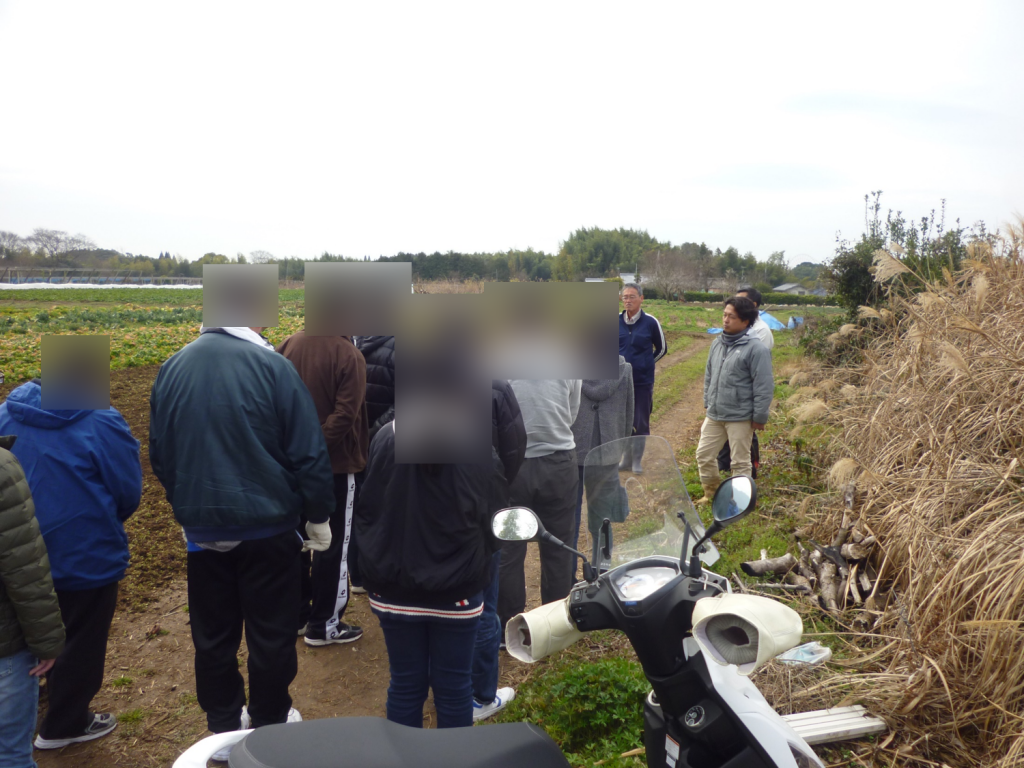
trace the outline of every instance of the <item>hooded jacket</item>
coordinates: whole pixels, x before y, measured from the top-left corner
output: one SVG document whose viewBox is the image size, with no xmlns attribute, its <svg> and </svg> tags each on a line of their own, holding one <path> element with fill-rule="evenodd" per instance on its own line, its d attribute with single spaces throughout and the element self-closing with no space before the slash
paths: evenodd
<svg viewBox="0 0 1024 768">
<path fill-rule="evenodd" d="M 395 434 L 393 426 L 382 428 L 371 445 L 366 477 L 356 504 L 354 523 L 359 543 L 359 563 L 366 589 L 389 600 L 431 605 L 457 601 L 478 594 L 491 580 L 491 557 L 498 545 L 490 531 L 490 516 L 506 504 L 508 493 L 501 462 L 493 448 L 491 463 L 431 465 L 395 464 Z"/>
<path fill-rule="evenodd" d="M 767 423 L 774 390 L 771 355 L 767 348 L 754 336 L 747 334 L 731 345 L 724 344 L 721 336 L 717 336 L 711 346 L 705 372 L 704 401 L 707 417 L 715 421 L 733 422 L 748 421 Z"/>
<path fill-rule="evenodd" d="M 313 400 L 292 363 L 274 351 L 226 333 L 209 332 L 187 345 L 161 365 L 150 398 L 150 461 L 189 542 L 248 540 L 266 538 L 298 527 L 301 518 L 316 523 L 327 522 L 335 506 L 333 479 L 327 447 Z"/>
<path fill-rule="evenodd" d="M 34 514 L 34 506 L 25 475 L 15 456 L 9 450 L 17 438 L 9 435 L 0 438 L 0 658 L 11 656 L 26 647 L 39 659 L 55 659 L 64 648 L 65 634 L 51 576 L 47 551 Z"/>
<path fill-rule="evenodd" d="M 631 366 L 620 354 L 618 378 L 606 380 L 582 380 L 581 401 L 577 417 L 572 426 L 576 447 L 578 466 L 584 466 L 587 455 L 594 447 L 631 436 L 634 416 L 634 389 Z"/>
<path fill-rule="evenodd" d="M 371 441 L 379 429 L 394 417 L 395 391 L 395 336 L 359 336 L 355 340 L 356 346 L 363 355 L 366 366 L 366 407 L 369 426 L 369 437 Z"/>
<path fill-rule="evenodd" d="M 525 458 L 527 443 L 527 433 L 520 407 L 510 383 L 506 380 L 493 380 L 492 385 L 492 446 L 497 452 L 503 466 L 505 479 L 508 485 L 512 484 Z"/>
<path fill-rule="evenodd" d="M 101 587 L 122 579 L 129 562 L 128 540 L 122 523 L 139 507 L 143 482 L 138 442 L 120 413 L 114 407 L 104 410 L 44 410 L 41 406 L 41 386 L 36 379 L 15 389 L 0 407 L 0 433 L 19 436 L 12 450 L 24 469 L 36 508 L 36 516 L 50 557 L 53 582 L 58 590 L 83 590 Z"/>
</svg>

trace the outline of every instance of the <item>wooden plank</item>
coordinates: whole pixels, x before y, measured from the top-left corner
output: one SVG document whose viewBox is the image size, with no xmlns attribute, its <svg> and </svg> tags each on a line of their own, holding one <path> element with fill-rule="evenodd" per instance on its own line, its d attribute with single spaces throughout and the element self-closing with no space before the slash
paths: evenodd
<svg viewBox="0 0 1024 768">
<path fill-rule="evenodd" d="M 863 706 L 855 705 L 848 707 L 844 707 L 800 713 L 784 716 L 784 718 L 808 744 L 812 745 L 847 740 L 885 731 L 887 727 L 884 721 L 870 715 Z"/>
</svg>

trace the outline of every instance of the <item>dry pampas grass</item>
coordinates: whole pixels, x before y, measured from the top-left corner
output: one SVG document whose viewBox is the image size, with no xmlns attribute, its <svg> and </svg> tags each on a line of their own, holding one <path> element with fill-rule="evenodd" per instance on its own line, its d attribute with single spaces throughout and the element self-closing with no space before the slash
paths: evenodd
<svg viewBox="0 0 1024 768">
<path fill-rule="evenodd" d="M 891 738 L 875 750 L 876 765 L 944 765 L 971 768 L 1018 768 L 1024 764 L 1024 261 L 1020 252 L 1024 239 L 1024 221 L 1014 241 L 995 254 L 978 247 L 967 270 L 910 299 L 890 298 L 899 323 L 884 330 L 872 348 L 873 376 L 860 378 L 861 387 L 843 386 L 831 410 L 818 401 L 807 401 L 798 408 L 815 408 L 832 428 L 833 487 L 862 467 L 870 481 L 860 513 L 861 525 L 879 541 L 869 566 L 882 574 L 885 587 L 873 607 L 874 631 L 842 635 L 847 646 L 841 672 L 813 681 L 814 693 L 823 700 L 860 701 L 890 722 Z M 876 258 L 876 276 L 901 274 L 907 268 L 885 252 Z M 835 370 L 824 375 L 851 382 L 859 379 L 848 371 Z M 835 526 L 843 510 L 833 508 L 820 524 Z"/>
<path fill-rule="evenodd" d="M 813 397 L 819 393 L 819 388 L 808 386 L 806 387 L 802 387 L 789 397 L 786 401 L 788 405 L 793 405 Z"/>
<path fill-rule="evenodd" d="M 874 252 L 873 263 L 873 267 L 870 268 L 877 282 L 885 282 L 901 274 L 911 272 L 909 268 L 885 250 L 880 249 Z"/>
<path fill-rule="evenodd" d="M 807 372 L 796 372 L 790 379 L 788 384 L 792 387 L 798 387 L 809 384 L 812 380 L 811 374 Z"/>
<path fill-rule="evenodd" d="M 856 460 L 848 457 L 844 457 L 833 464 L 829 472 L 828 477 L 829 486 L 833 488 L 840 488 L 850 481 L 859 472 L 859 466 Z"/>
<path fill-rule="evenodd" d="M 819 419 L 828 411 L 828 407 L 823 401 L 816 399 L 810 399 L 796 406 L 790 413 L 798 423 L 802 423 Z"/>
</svg>

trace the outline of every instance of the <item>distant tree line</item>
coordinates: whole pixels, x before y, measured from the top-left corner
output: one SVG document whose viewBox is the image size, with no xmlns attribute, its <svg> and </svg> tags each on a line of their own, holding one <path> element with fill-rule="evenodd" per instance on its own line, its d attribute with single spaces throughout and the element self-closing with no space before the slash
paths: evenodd
<svg viewBox="0 0 1024 768">
<path fill-rule="evenodd" d="M 383 262 L 411 262 L 414 280 L 579 281 L 589 278 L 642 274 L 659 295 L 680 295 L 686 291 L 732 290 L 721 281 L 754 285 L 764 292 L 785 281 L 800 282 L 809 288 L 814 288 L 822 265 L 807 262 L 789 270 L 782 250 L 759 262 L 750 252 L 741 255 L 735 247 L 711 250 L 706 244 L 661 242 L 643 230 L 586 228 L 574 231 L 554 255 L 531 249 L 489 253 L 400 253 L 375 259 Z M 86 236 L 38 228 L 26 237 L 0 230 L 0 261 L 5 265 L 48 268 L 73 267 L 126 270 L 145 277 L 201 277 L 204 264 L 240 263 L 277 264 L 281 280 L 302 280 L 307 261 L 370 261 L 370 256 L 355 258 L 325 252 L 316 258 L 277 257 L 265 250 L 231 256 L 210 252 L 193 262 L 164 251 L 156 257 L 101 248 Z"/>
</svg>

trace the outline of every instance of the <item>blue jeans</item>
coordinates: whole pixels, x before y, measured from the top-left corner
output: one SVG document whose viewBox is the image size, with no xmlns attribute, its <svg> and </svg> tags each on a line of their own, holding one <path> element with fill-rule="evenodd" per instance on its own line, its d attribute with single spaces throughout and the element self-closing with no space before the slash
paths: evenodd
<svg viewBox="0 0 1024 768">
<path fill-rule="evenodd" d="M 483 704 L 492 702 L 496 696 L 499 670 L 499 647 L 504 631 L 497 614 L 497 607 L 501 554 L 500 549 L 492 558 L 493 579 L 483 594 L 483 612 L 479 620 L 473 657 L 472 670 L 472 686 L 474 699 Z"/>
<path fill-rule="evenodd" d="M 423 708 L 429 688 L 433 693 L 439 728 L 472 726 L 473 698 L 471 671 L 479 617 L 468 619 L 444 619 L 426 618 L 413 621 L 380 613 L 378 617 L 383 631 L 389 658 L 391 676 L 386 707 L 388 720 L 413 727 L 422 728 Z"/>
<path fill-rule="evenodd" d="M 28 674 L 38 661 L 26 648 L 12 655 L 0 658 L 0 768 L 37 768 L 33 756 L 33 737 L 35 733 L 39 691 L 39 679 Z"/>
</svg>

